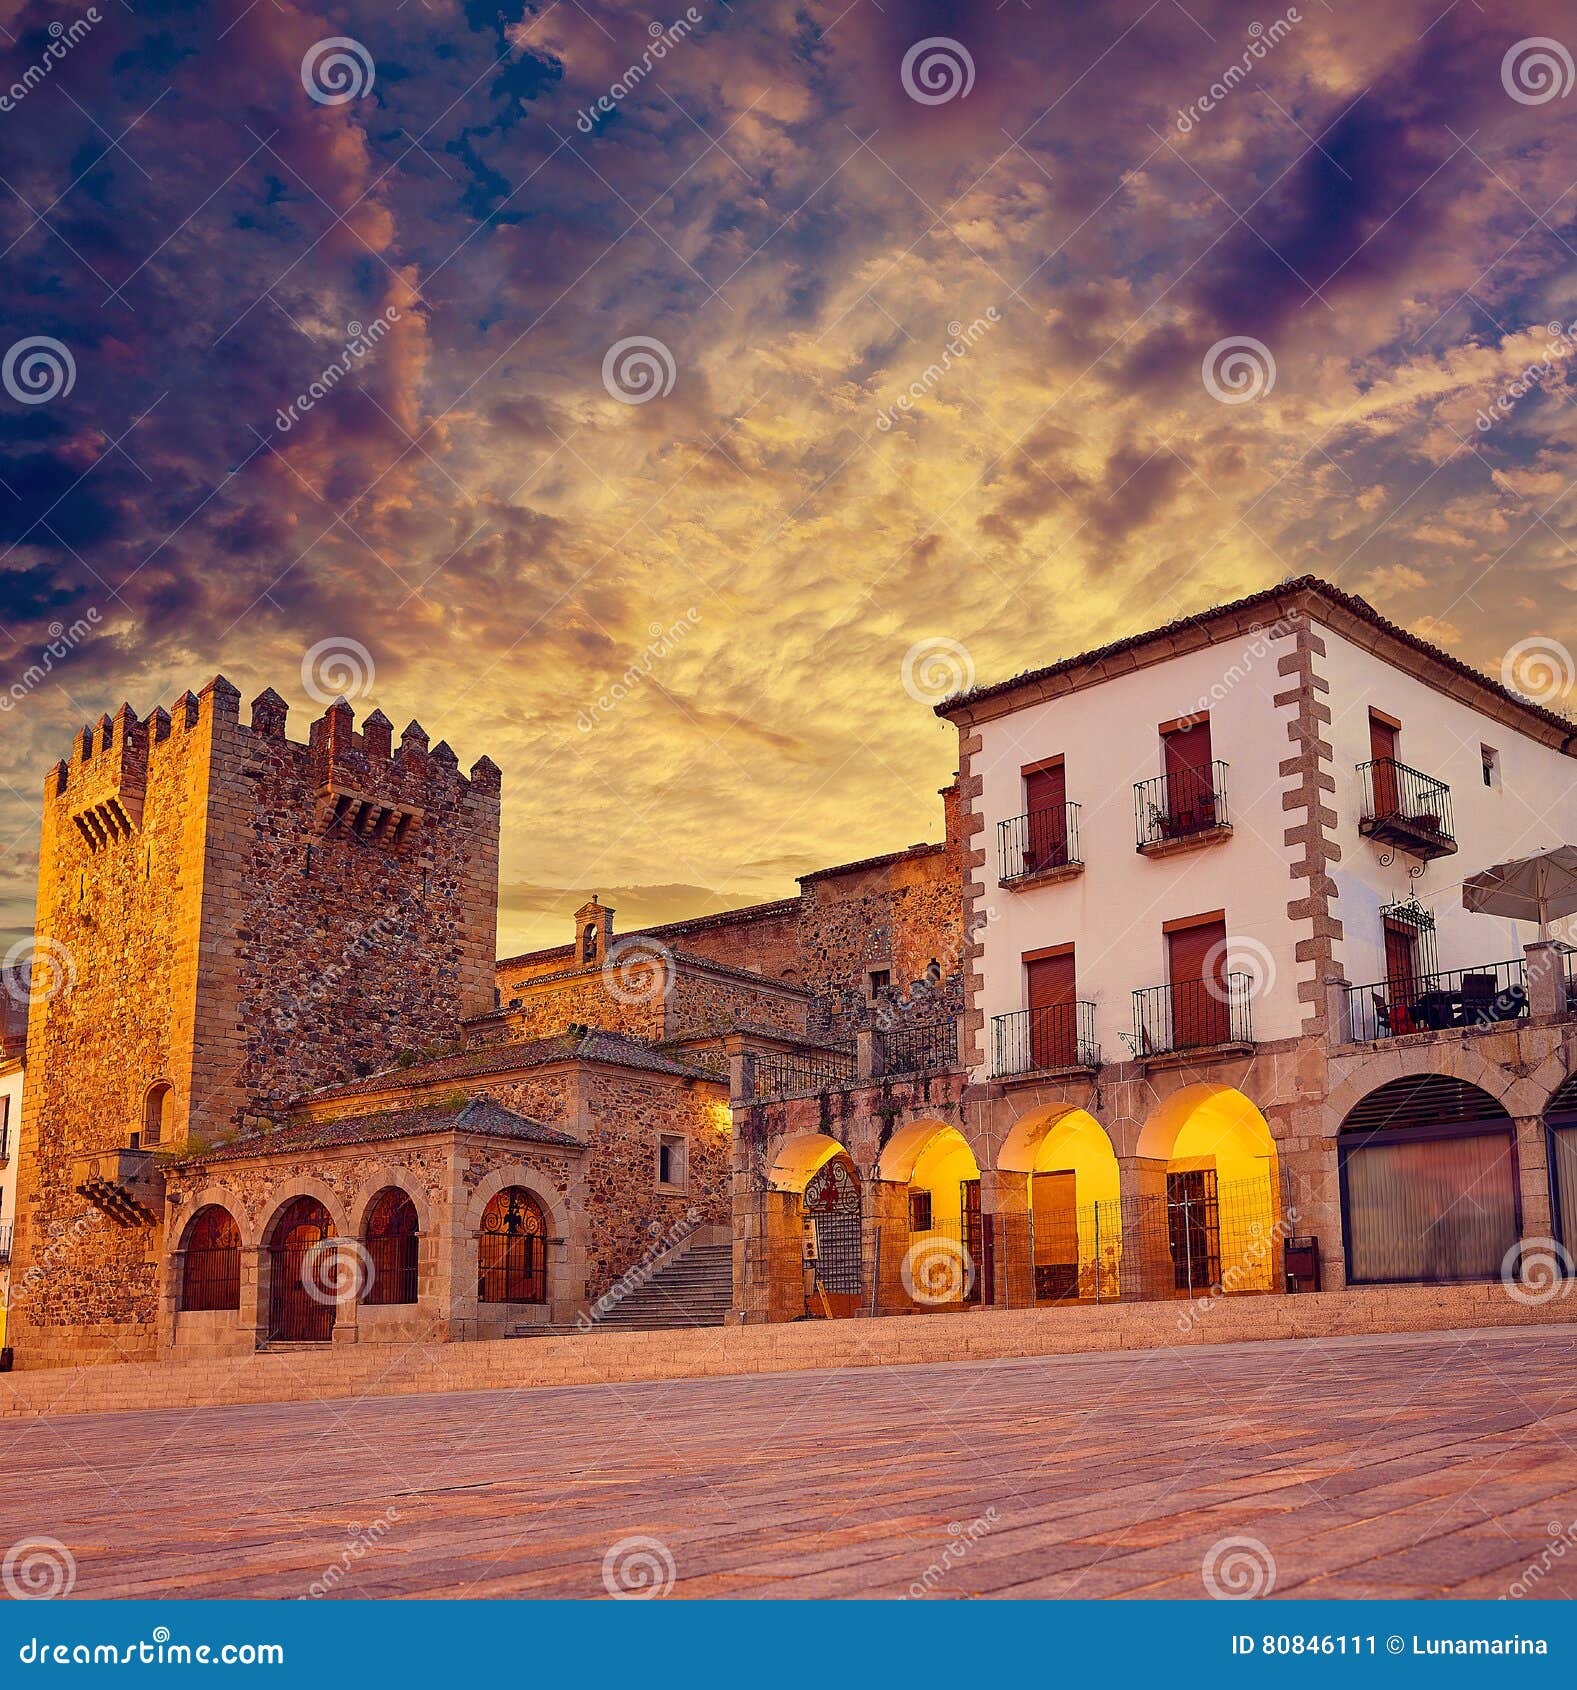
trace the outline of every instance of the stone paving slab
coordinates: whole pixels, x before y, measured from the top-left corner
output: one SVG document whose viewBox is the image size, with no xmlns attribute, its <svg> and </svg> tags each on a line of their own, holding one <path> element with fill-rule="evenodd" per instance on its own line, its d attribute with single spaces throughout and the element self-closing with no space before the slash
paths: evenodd
<svg viewBox="0 0 1577 1690">
<path fill-rule="evenodd" d="M 64 1541 L 76 1561 L 76 1596 L 606 1596 L 609 1583 L 649 1574 L 679 1597 L 1194 1597 L 1216 1585 L 1290 1596 L 1502 1596 L 1515 1585 L 1540 1598 L 1577 1595 L 1577 1328 L 1561 1326 L 1248 1343 L 1205 1348 L 533 1388 L 29 1418 L 0 1427 L 7 1482 L 0 1496 L 0 1548 L 39 1535 Z"/>
</svg>

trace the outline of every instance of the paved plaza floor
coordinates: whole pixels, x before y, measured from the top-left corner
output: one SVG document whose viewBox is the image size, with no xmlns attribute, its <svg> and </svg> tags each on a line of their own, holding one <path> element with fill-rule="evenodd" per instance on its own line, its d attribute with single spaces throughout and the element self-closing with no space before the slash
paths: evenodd
<svg viewBox="0 0 1577 1690">
<path fill-rule="evenodd" d="M 68 1580 L 79 1597 L 602 1596 L 652 1588 L 682 1597 L 1193 1597 L 1202 1595 L 1571 1597 L 1577 1594 L 1577 1332 L 1568 1327 L 1393 1336 L 599 1386 L 53 1418 L 1 1425 L 0 1549 L 53 1538 L 70 1556 Z"/>
</svg>

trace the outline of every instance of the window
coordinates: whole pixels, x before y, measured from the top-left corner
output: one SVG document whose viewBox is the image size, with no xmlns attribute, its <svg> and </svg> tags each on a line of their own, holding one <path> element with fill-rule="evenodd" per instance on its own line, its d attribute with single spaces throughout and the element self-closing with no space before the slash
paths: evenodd
<svg viewBox="0 0 1577 1690">
<path fill-rule="evenodd" d="M 1487 745 L 1481 745 L 1481 764 L 1483 783 L 1486 788 L 1498 789 L 1500 785 L 1500 764 L 1498 750 Z"/>
<path fill-rule="evenodd" d="M 188 1233 L 182 1268 L 180 1307 L 182 1311 L 238 1310 L 240 1298 L 240 1234 L 234 1218 L 222 1206 L 208 1205 L 198 1211 Z"/>
<path fill-rule="evenodd" d="M 1022 771 L 1026 817 L 1023 870 L 1027 874 L 1065 865 L 1069 861 L 1068 814 L 1066 795 L 1066 773 L 1064 759 L 1060 756 L 1045 763 L 1027 767 Z"/>
<path fill-rule="evenodd" d="M 891 976 L 889 969 L 879 969 L 870 971 L 870 992 L 873 997 L 890 986 Z"/>
<path fill-rule="evenodd" d="M 1173 1048 L 1184 1049 L 1226 1042 L 1229 1033 L 1226 924 L 1223 910 L 1164 924 L 1168 958 L 1168 982 L 1171 1001 Z"/>
<path fill-rule="evenodd" d="M 173 1089 L 167 1082 L 159 1081 L 149 1088 L 144 1100 L 143 1123 L 140 1139 L 141 1145 L 151 1147 L 168 1141 L 173 1122 Z"/>
<path fill-rule="evenodd" d="M 418 1265 L 419 1227 L 416 1209 L 409 1195 L 398 1187 L 389 1187 L 380 1192 L 370 1205 L 364 1229 L 368 1274 L 363 1297 L 365 1303 L 379 1305 L 415 1304 L 418 1300 Z"/>
<path fill-rule="evenodd" d="M 932 1226 L 932 1193 L 928 1190 L 912 1190 L 909 1195 L 910 1205 L 910 1231 L 915 1232 L 922 1232 L 930 1230 Z"/>
<path fill-rule="evenodd" d="M 499 1192 L 489 1202 L 482 1217 L 479 1251 L 478 1297 L 481 1302 L 515 1302 L 542 1303 L 547 1301 L 546 1247 L 547 1221 L 538 1199 L 526 1189 L 514 1185 Z"/>
<path fill-rule="evenodd" d="M 1073 1066 L 1077 1062 L 1075 958 L 1073 945 L 1065 945 L 1023 955 L 1028 1016 L 1028 1043 L 1031 1068 L 1054 1069 Z"/>
<path fill-rule="evenodd" d="M 7 1095 L 0 1098 L 0 1163 L 8 1161 L 10 1153 L 10 1117 L 11 1097 Z"/>
<path fill-rule="evenodd" d="M 582 961 L 588 964 L 597 961 L 599 935 L 596 923 L 587 923 L 584 928 L 582 938 Z"/>
<path fill-rule="evenodd" d="M 657 1179 L 660 1186 L 681 1189 L 685 1188 L 687 1181 L 687 1140 L 681 1135 L 662 1135 L 658 1142 L 658 1166 Z"/>
<path fill-rule="evenodd" d="M 1215 828 L 1218 821 L 1210 720 L 1208 714 L 1178 719 L 1161 727 L 1165 798 L 1161 827 L 1162 838 L 1183 837 Z"/>
</svg>

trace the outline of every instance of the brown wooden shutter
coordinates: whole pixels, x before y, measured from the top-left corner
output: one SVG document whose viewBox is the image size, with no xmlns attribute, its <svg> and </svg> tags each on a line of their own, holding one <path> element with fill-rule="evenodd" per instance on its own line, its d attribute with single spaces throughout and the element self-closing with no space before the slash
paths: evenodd
<svg viewBox="0 0 1577 1690">
<path fill-rule="evenodd" d="M 1073 1066 L 1077 1055 L 1076 1024 L 1076 979 L 1074 954 L 1070 948 L 1061 954 L 1025 959 L 1030 1027 L 1030 1052 L 1033 1065 L 1039 1068 Z"/>
<path fill-rule="evenodd" d="M 1189 724 L 1163 731 L 1163 749 L 1167 791 L 1167 811 L 1177 831 L 1185 833 L 1215 826 L 1213 762 L 1209 717 L 1192 718 Z"/>
<path fill-rule="evenodd" d="M 1177 928 L 1167 934 L 1175 1042 L 1179 1047 L 1224 1042 L 1228 1035 L 1225 919 L 1214 919 Z"/>
<path fill-rule="evenodd" d="M 1064 763 L 1060 762 L 1026 771 L 1024 777 L 1027 814 L 1027 838 L 1024 865 L 1026 872 L 1063 865 L 1069 860 L 1066 821 L 1066 773 Z"/>
</svg>

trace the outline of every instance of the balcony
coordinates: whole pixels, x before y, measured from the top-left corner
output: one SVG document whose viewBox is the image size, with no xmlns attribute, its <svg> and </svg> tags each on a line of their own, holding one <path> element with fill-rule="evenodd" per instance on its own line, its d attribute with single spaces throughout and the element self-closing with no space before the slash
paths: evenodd
<svg viewBox="0 0 1577 1690">
<path fill-rule="evenodd" d="M 880 1033 L 882 1072 L 891 1075 L 937 1072 L 958 1066 L 957 1027 L 953 1019 L 920 1025 L 901 1025 Z"/>
<path fill-rule="evenodd" d="M 150 1151 L 144 1149 L 114 1148 L 73 1161 L 71 1179 L 75 1191 L 99 1207 L 121 1226 L 157 1223 L 163 1213 L 163 1175 Z"/>
<path fill-rule="evenodd" d="M 1388 757 L 1357 765 L 1363 788 L 1359 833 L 1426 861 L 1455 853 L 1458 848 L 1454 834 L 1450 790 L 1446 784 Z"/>
<path fill-rule="evenodd" d="M 1068 878 L 1081 874 L 1084 866 L 1079 851 L 1078 828 L 1079 804 L 1070 802 L 1056 808 L 1037 811 L 998 823 L 999 885 L 1011 889 Z"/>
<path fill-rule="evenodd" d="M 1134 1030 L 1133 1043 L 1135 1057 L 1142 1061 L 1184 1052 L 1250 1046 L 1252 1042 L 1250 1007 L 1252 980 L 1248 974 L 1234 972 L 1218 978 L 1185 981 L 1133 991 Z"/>
<path fill-rule="evenodd" d="M 1061 1005 L 1026 1010 L 993 1017 L 993 1077 L 1004 1078 L 1016 1075 L 1096 1068 L 1101 1063 L 1100 1051 L 1094 1036 L 1094 1003 L 1083 1000 Z"/>
<path fill-rule="evenodd" d="M 829 1050 L 820 1052 L 756 1054 L 753 1065 L 753 1100 L 758 1101 L 777 1100 L 818 1095 L 822 1092 L 852 1086 L 857 1078 L 854 1055 Z"/>
<path fill-rule="evenodd" d="M 1484 964 L 1469 969 L 1431 972 L 1404 979 L 1391 979 L 1347 988 L 1349 1036 L 1352 1042 L 1365 1042 L 1413 1033 L 1489 1027 L 1524 1019 L 1530 1012 L 1524 958 L 1504 962 Z"/>
<path fill-rule="evenodd" d="M 1202 770 L 1180 770 L 1135 784 L 1136 849 L 1144 855 L 1159 856 L 1230 837 L 1231 825 L 1228 813 L 1226 779 L 1228 764 L 1217 760 Z"/>
<path fill-rule="evenodd" d="M 9 1223 L 0 1226 L 0 1266 L 8 1264 L 11 1259 L 13 1240 L 13 1225 Z"/>
</svg>

